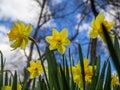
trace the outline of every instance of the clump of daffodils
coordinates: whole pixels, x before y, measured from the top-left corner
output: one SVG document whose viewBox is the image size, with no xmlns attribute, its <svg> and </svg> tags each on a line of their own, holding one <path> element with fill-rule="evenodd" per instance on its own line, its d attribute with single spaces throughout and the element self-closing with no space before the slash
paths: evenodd
<svg viewBox="0 0 120 90">
<path fill-rule="evenodd" d="M 72 66 L 73 79 L 76 84 L 77 84 L 80 89 L 83 89 L 83 83 L 82 76 L 80 63 L 78 62 L 79 63 L 75 66 Z M 89 84 L 91 83 L 93 74 L 93 66 L 89 66 L 88 63 L 89 65 L 89 61 L 86 57 L 84 60 L 84 64 L 85 76 L 85 82 Z"/>
<path fill-rule="evenodd" d="M 32 31 L 32 25 L 28 24 L 30 25 L 26 25 L 20 21 L 17 22 L 16 21 L 8 34 L 9 40 L 9 41 L 13 43 L 12 44 L 11 47 L 15 49 L 19 47 L 22 49 L 26 49 L 25 48 L 29 43 L 29 38 L 28 37 Z"/>
<path fill-rule="evenodd" d="M 98 14 L 98 16 L 94 19 L 92 20 L 91 24 L 92 30 L 90 30 L 89 36 L 90 34 L 90 38 L 94 39 L 98 37 L 96 36 L 100 36 L 105 43 L 105 40 L 102 28 L 102 23 L 106 28 L 108 33 L 111 34 L 108 32 L 110 32 L 112 27 L 114 26 L 114 22 L 113 21 L 109 22 L 106 20 L 105 21 L 105 16 L 102 14 Z M 112 35 L 109 36 L 114 37 Z"/>
<path fill-rule="evenodd" d="M 40 76 L 43 71 L 42 66 L 43 65 L 41 65 L 39 60 L 35 60 L 37 61 L 30 61 L 30 66 L 26 69 L 29 71 L 30 75 L 30 79 L 32 79 L 36 77 L 36 76 Z"/>
<path fill-rule="evenodd" d="M 68 30 L 66 29 L 64 29 L 60 32 L 59 32 L 55 29 L 53 29 L 52 34 L 52 36 L 47 36 L 46 39 L 47 42 L 50 43 L 49 49 L 52 50 L 53 50 L 57 49 L 59 53 L 64 54 L 66 49 L 66 46 L 70 44 L 70 40 L 66 37 L 68 37 Z"/>
</svg>

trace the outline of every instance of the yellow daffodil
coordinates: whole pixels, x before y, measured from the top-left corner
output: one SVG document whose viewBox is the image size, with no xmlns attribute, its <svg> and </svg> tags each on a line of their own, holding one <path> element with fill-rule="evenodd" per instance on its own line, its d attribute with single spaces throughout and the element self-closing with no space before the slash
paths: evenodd
<svg viewBox="0 0 120 90">
<path fill-rule="evenodd" d="M 18 83 L 17 86 L 17 90 L 22 90 L 22 88 L 21 84 Z"/>
<path fill-rule="evenodd" d="M 3 85 L 2 90 L 12 90 L 12 86 L 4 86 Z"/>
<path fill-rule="evenodd" d="M 78 85 L 81 90 L 83 89 L 83 83 L 81 71 L 81 67 L 79 61 L 77 65 L 72 67 L 72 71 L 73 77 L 74 82 Z M 85 76 L 85 82 L 89 84 L 91 83 L 93 74 L 93 70 L 92 69 L 93 67 L 88 65 L 89 61 L 86 57 L 84 60 L 84 64 Z"/>
<path fill-rule="evenodd" d="M 94 39 L 98 36 L 100 36 L 105 43 L 105 40 L 102 28 L 102 23 L 106 28 L 108 33 L 109 32 L 110 32 L 112 27 L 114 26 L 114 22 L 109 22 L 105 20 L 105 16 L 102 14 L 97 14 L 99 15 L 95 18 L 97 19 L 92 20 L 91 24 L 92 30 L 90 30 L 90 35 L 89 33 L 90 37 L 90 38 Z M 110 36 L 112 36 L 111 34 Z"/>
<path fill-rule="evenodd" d="M 30 77 L 31 79 L 35 78 L 35 77 L 40 75 L 43 71 L 42 67 L 39 60 L 35 60 L 37 61 L 30 61 L 30 67 L 27 68 L 27 69 L 30 73 Z"/>
<path fill-rule="evenodd" d="M 15 49 L 19 47 L 21 47 L 21 49 L 26 49 L 24 48 L 28 45 L 29 41 L 28 36 L 32 31 L 32 27 L 29 23 L 29 25 L 25 25 L 25 24 L 19 21 L 17 23 L 16 21 L 8 34 L 9 40 L 10 41 L 12 41 L 13 42 L 11 46 L 11 47 Z"/>
<path fill-rule="evenodd" d="M 113 86 L 117 86 L 120 85 L 119 80 L 117 75 L 112 75 L 111 85 Z"/>
<path fill-rule="evenodd" d="M 46 39 L 47 42 L 50 43 L 49 49 L 52 50 L 53 50 L 57 49 L 59 53 L 60 52 L 61 54 L 65 54 L 64 53 L 66 49 L 66 46 L 70 44 L 70 40 L 66 37 L 68 37 L 68 30 L 66 29 L 64 29 L 60 32 L 59 32 L 55 29 L 53 29 L 52 34 L 52 36 L 47 36 Z"/>
<path fill-rule="evenodd" d="M 3 90 L 12 90 L 12 86 L 6 85 L 7 86 L 3 86 L 2 89 Z M 18 83 L 17 86 L 17 90 L 21 90 L 22 88 L 21 84 Z"/>
</svg>

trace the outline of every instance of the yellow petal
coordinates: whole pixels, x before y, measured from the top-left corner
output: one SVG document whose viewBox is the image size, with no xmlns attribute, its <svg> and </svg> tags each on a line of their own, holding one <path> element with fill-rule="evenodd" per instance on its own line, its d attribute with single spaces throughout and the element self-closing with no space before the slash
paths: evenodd
<svg viewBox="0 0 120 90">
<path fill-rule="evenodd" d="M 69 39 L 65 38 L 67 39 L 64 39 L 63 44 L 64 45 L 66 46 L 70 44 L 71 43 Z"/>
<path fill-rule="evenodd" d="M 12 86 L 4 86 L 3 85 L 2 90 L 12 90 Z"/>
<path fill-rule="evenodd" d="M 48 36 L 44 39 L 49 43 L 51 43 L 53 39 L 53 36 Z"/>
<path fill-rule="evenodd" d="M 84 66 L 88 66 L 89 62 L 89 61 L 86 57 L 84 60 Z"/>
<path fill-rule="evenodd" d="M 105 44 L 106 42 L 106 41 L 103 33 L 100 33 L 99 35 L 102 39 Z"/>
<path fill-rule="evenodd" d="M 32 25 L 30 24 L 26 26 L 24 31 L 24 35 L 29 35 L 32 31 Z"/>
<path fill-rule="evenodd" d="M 53 36 L 59 34 L 59 33 L 55 28 L 54 30 L 53 28 L 52 33 Z"/>
<path fill-rule="evenodd" d="M 111 21 L 113 22 L 108 22 L 110 29 L 109 27 L 109 32 L 111 29 L 115 24 L 115 22 Z"/>
<path fill-rule="evenodd" d="M 13 24 L 13 28 L 17 28 L 20 29 L 20 26 L 18 22 L 16 22 Z"/>
<path fill-rule="evenodd" d="M 65 50 L 65 47 L 63 46 L 58 46 L 57 48 L 59 53 L 62 54 L 64 54 Z"/>
<path fill-rule="evenodd" d="M 40 69 L 41 67 L 41 65 L 39 60 L 36 60 L 36 67 L 37 65 Z"/>
<path fill-rule="evenodd" d="M 17 84 L 17 90 L 22 90 L 22 88 L 21 84 Z"/>
<path fill-rule="evenodd" d="M 97 38 L 98 34 L 98 32 L 94 30 L 90 30 L 89 36 L 91 36 L 89 37 L 94 39 Z"/>
<path fill-rule="evenodd" d="M 23 38 L 21 45 L 21 49 L 25 49 L 26 45 L 25 40 Z"/>
<path fill-rule="evenodd" d="M 91 27 L 94 28 L 95 28 L 95 19 L 93 19 L 91 23 Z"/>
<path fill-rule="evenodd" d="M 113 21 L 109 22 L 108 22 L 110 26 L 114 26 L 115 24 L 115 22 Z"/>
<path fill-rule="evenodd" d="M 30 72 L 31 72 L 31 68 L 29 67 L 26 69 Z"/>
<path fill-rule="evenodd" d="M 103 14 L 98 14 L 98 16 L 96 18 L 95 23 L 96 25 L 100 25 L 104 20 L 105 18 Z"/>
<path fill-rule="evenodd" d="M 30 61 L 30 66 L 35 66 L 36 65 L 34 61 Z"/>
<path fill-rule="evenodd" d="M 56 45 L 51 44 L 49 47 L 50 50 L 54 50 L 57 49 Z"/>
<path fill-rule="evenodd" d="M 27 37 L 23 39 L 21 45 L 21 49 L 23 49 L 24 50 L 28 44 L 29 42 L 29 41 L 28 37 Z"/>
<path fill-rule="evenodd" d="M 21 43 L 21 41 L 17 40 L 10 46 L 15 49 L 19 47 L 20 47 Z"/>
<path fill-rule="evenodd" d="M 24 23 L 20 21 L 18 21 L 18 25 L 19 24 L 21 29 L 19 30 L 24 31 L 25 27 Z"/>
<path fill-rule="evenodd" d="M 68 31 L 65 27 L 65 29 L 63 29 L 60 33 L 62 37 L 67 38 L 68 36 Z"/>
<path fill-rule="evenodd" d="M 36 73 L 31 73 L 30 75 L 30 79 L 32 79 L 36 77 Z"/>
</svg>

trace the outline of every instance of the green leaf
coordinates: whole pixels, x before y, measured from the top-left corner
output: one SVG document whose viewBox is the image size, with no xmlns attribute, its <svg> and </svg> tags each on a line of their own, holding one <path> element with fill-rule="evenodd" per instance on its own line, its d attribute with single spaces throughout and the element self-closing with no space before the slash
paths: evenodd
<svg viewBox="0 0 120 90">
<path fill-rule="evenodd" d="M 42 78 L 40 77 L 42 76 L 39 76 L 39 80 L 37 84 L 37 86 L 35 90 L 50 90 L 48 89 L 47 88 L 46 83 L 44 79 Z"/>
<path fill-rule="evenodd" d="M 120 50 L 120 48 L 118 40 L 115 35 L 114 44 L 113 43 L 114 47 L 114 48 L 119 59 L 120 60 L 120 54 L 119 56 Z M 120 61 L 119 61 L 119 62 L 120 62 Z"/>
<path fill-rule="evenodd" d="M 16 70 L 13 78 L 12 90 L 17 90 L 17 73 Z"/>
<path fill-rule="evenodd" d="M 70 74 L 69 67 L 67 63 L 67 59 L 66 62 L 66 66 L 65 73 L 68 86 L 69 89 L 70 81 Z"/>
<path fill-rule="evenodd" d="M 110 62 L 108 62 L 108 66 L 107 71 L 106 79 L 104 87 L 104 90 L 111 90 L 111 67 Z"/>
<path fill-rule="evenodd" d="M 98 56 L 96 60 L 97 61 L 96 68 L 97 69 L 93 70 L 93 75 L 92 82 L 90 86 L 90 89 L 88 90 L 95 90 L 98 80 L 100 73 L 100 56 Z"/>
<path fill-rule="evenodd" d="M 4 66 L 3 59 L 3 55 L 1 51 L 0 50 L 0 54 L 1 58 L 0 56 L 1 62 L 1 66 L 0 79 L 0 90 L 1 90 L 1 88 L 3 85 L 3 76 Z"/>
<path fill-rule="evenodd" d="M 112 58 L 113 63 L 117 71 L 119 78 L 120 80 L 120 68 L 119 70 L 120 66 L 120 59 L 115 49 L 114 48 L 114 47 L 109 35 L 108 34 L 106 27 L 102 24 L 103 31 L 106 42 L 111 56 Z"/>
<path fill-rule="evenodd" d="M 8 72 L 5 72 L 5 85 L 8 85 Z"/>
<path fill-rule="evenodd" d="M 94 90 L 103 90 L 103 86 L 105 74 L 105 70 L 107 65 L 107 62 L 105 61 L 103 66 L 102 69 L 99 79 L 97 83 L 96 89 Z"/>
<path fill-rule="evenodd" d="M 82 77 L 83 83 L 83 90 L 85 90 L 85 77 L 84 64 L 83 59 L 82 50 L 80 45 L 78 45 L 79 53 L 80 62 L 81 70 Z"/>
<path fill-rule="evenodd" d="M 33 79 L 32 90 L 34 90 L 36 82 L 36 78 Z"/>
<path fill-rule="evenodd" d="M 29 87 L 27 80 L 28 82 L 29 75 L 28 77 L 28 73 L 26 69 L 24 69 L 24 77 L 22 90 L 28 90 L 28 85 Z"/>
<path fill-rule="evenodd" d="M 62 69 L 62 67 L 60 67 L 61 76 L 62 80 L 62 82 L 61 82 L 63 87 L 62 90 L 69 90 L 69 86 L 67 82 L 67 80 L 65 76 L 65 73 Z"/>
<path fill-rule="evenodd" d="M 60 72 L 58 70 L 58 63 L 57 65 L 55 57 L 53 53 L 54 52 L 51 52 L 48 48 L 47 46 L 46 51 L 46 56 L 48 64 L 48 69 L 49 79 L 50 89 L 53 90 L 54 87 L 55 89 L 56 90 L 60 90 L 59 78 L 58 75 Z"/>
</svg>

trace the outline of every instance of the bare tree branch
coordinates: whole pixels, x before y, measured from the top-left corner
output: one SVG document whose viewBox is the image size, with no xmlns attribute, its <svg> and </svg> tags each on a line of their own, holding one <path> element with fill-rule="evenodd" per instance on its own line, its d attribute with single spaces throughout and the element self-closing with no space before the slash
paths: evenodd
<svg viewBox="0 0 120 90">
<path fill-rule="evenodd" d="M 46 0 L 43 0 L 42 6 L 41 9 L 39 18 L 37 24 L 37 28 L 36 26 L 35 32 L 33 36 L 33 37 L 36 41 L 36 37 L 37 37 L 40 26 L 41 19 L 43 12 L 45 6 Z M 30 61 L 32 57 L 33 50 L 34 46 L 34 43 L 31 43 L 30 47 L 29 60 Z M 39 0 L 37 0 L 37 1 L 38 1 Z"/>
</svg>

